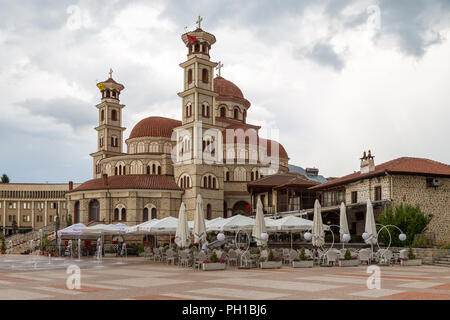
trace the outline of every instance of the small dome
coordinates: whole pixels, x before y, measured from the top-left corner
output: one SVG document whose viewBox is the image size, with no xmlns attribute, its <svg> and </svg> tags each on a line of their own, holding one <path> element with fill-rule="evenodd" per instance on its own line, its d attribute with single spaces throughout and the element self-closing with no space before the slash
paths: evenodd
<svg viewBox="0 0 450 320">
<path fill-rule="evenodd" d="M 215 100 L 222 101 L 232 101 L 243 104 L 248 108 L 250 106 L 250 102 L 244 98 L 242 91 L 235 84 L 230 81 L 225 79 L 219 76 L 214 79 L 214 91 L 220 95 Z"/>
<path fill-rule="evenodd" d="M 177 127 L 182 125 L 181 121 L 173 119 L 161 117 L 149 117 L 142 120 L 135 125 L 130 134 L 129 139 L 141 137 L 164 137 L 171 138 L 173 129 Z"/>
</svg>

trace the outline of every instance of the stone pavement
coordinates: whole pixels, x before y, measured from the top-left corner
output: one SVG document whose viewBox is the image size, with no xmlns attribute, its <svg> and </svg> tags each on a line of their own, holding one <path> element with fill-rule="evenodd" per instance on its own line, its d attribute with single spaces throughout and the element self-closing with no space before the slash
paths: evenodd
<svg viewBox="0 0 450 320">
<path fill-rule="evenodd" d="M 90 300 L 101 299 L 150 299 L 154 300 L 187 299 L 197 300 L 208 299 L 240 300 L 251 299 L 342 299 L 346 300 L 367 299 L 398 299 L 402 300 L 415 299 L 439 299 L 450 300 L 450 268 L 423 265 L 419 267 L 381 266 L 381 289 L 368 289 L 366 282 L 369 275 L 366 266 L 352 267 L 317 267 L 310 269 L 294 269 L 287 266 L 277 270 L 250 269 L 246 270 L 230 267 L 224 271 L 202 271 L 145 260 L 144 258 L 128 258 L 126 264 L 120 264 L 120 259 L 105 258 L 101 265 L 94 264 L 92 258 L 83 260 L 79 263 L 81 270 L 81 289 L 67 290 L 66 281 L 68 276 L 65 268 L 42 270 L 0 270 L 0 299 L 86 299 Z M 78 260 L 68 261 L 77 265 Z"/>
</svg>

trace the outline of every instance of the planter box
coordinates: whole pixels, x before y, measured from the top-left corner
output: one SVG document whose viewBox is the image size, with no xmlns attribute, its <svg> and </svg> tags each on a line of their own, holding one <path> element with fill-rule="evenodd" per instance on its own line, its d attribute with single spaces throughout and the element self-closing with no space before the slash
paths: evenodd
<svg viewBox="0 0 450 320">
<path fill-rule="evenodd" d="M 339 266 L 342 267 L 347 267 L 358 266 L 360 265 L 360 261 L 357 259 L 352 259 L 350 260 L 339 260 Z"/>
<path fill-rule="evenodd" d="M 226 268 L 226 263 L 202 263 L 202 268 L 204 271 L 221 270 L 225 270 Z"/>
<path fill-rule="evenodd" d="M 261 269 L 272 269 L 281 268 L 282 264 L 282 261 L 264 261 L 266 262 L 261 262 L 260 265 Z"/>
<path fill-rule="evenodd" d="M 411 260 L 401 260 L 401 265 L 404 266 L 418 266 L 422 265 L 422 260 L 420 259 L 415 259 Z"/>
<path fill-rule="evenodd" d="M 304 261 L 293 261 L 292 263 L 292 267 L 295 268 L 312 268 L 314 263 L 314 261 L 312 260 L 306 260 Z"/>
</svg>

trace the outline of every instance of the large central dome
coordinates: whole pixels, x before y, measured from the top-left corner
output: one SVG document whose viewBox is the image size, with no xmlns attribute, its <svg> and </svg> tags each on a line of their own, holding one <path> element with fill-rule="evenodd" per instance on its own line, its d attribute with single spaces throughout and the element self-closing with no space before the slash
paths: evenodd
<svg viewBox="0 0 450 320">
<path fill-rule="evenodd" d="M 222 101 L 233 101 L 238 103 L 242 103 L 244 105 L 248 108 L 250 106 L 250 102 L 244 98 L 243 94 L 239 87 L 232 82 L 220 76 L 214 78 L 214 91 L 220 95 L 215 100 Z"/>
<path fill-rule="evenodd" d="M 130 134 L 129 139 L 141 137 L 164 137 L 171 138 L 173 129 L 177 127 L 182 125 L 181 121 L 173 119 L 161 117 L 149 117 L 142 120 L 135 125 Z"/>
</svg>

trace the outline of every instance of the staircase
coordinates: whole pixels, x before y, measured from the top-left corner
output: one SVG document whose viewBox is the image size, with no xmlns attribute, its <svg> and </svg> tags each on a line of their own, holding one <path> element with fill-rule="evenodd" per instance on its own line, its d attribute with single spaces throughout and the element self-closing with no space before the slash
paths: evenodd
<svg viewBox="0 0 450 320">
<path fill-rule="evenodd" d="M 6 248 L 6 254 L 20 254 L 27 253 L 30 249 L 30 241 L 33 240 L 34 242 L 34 246 L 33 250 L 40 249 L 40 230 L 48 235 L 51 241 L 55 240 L 55 225 L 51 224 L 44 227 L 40 229 L 34 230 L 30 232 L 21 234 L 16 234 L 5 238 Z"/>
<path fill-rule="evenodd" d="M 450 255 L 446 255 L 446 256 L 438 258 L 434 263 L 434 265 L 450 267 Z"/>
</svg>

